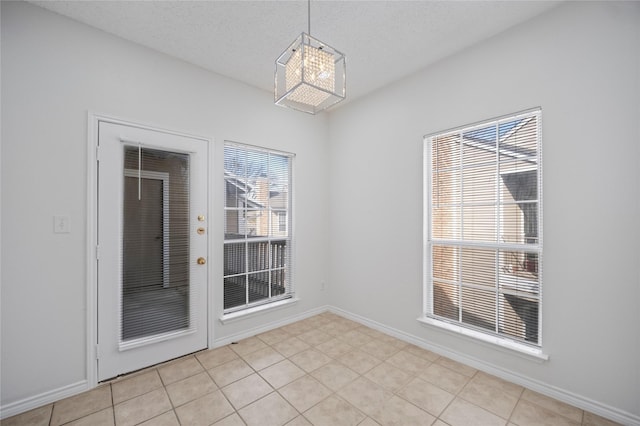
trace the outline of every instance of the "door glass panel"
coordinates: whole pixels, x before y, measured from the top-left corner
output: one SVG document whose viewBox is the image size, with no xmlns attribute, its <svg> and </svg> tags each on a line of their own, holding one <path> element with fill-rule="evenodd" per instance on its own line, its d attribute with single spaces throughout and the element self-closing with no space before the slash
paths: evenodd
<svg viewBox="0 0 640 426">
<path fill-rule="evenodd" d="M 124 147 L 124 190 L 123 209 L 121 315 L 121 341 L 128 341 L 188 329 L 190 325 L 190 316 L 189 235 L 189 156 L 186 154 L 134 147 Z"/>
</svg>

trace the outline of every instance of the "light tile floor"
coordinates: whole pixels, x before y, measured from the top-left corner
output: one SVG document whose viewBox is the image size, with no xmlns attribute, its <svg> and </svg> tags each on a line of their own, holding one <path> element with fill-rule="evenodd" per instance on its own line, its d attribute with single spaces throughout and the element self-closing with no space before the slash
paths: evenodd
<svg viewBox="0 0 640 426">
<path fill-rule="evenodd" d="M 116 379 L 87 392 L 2 421 L 3 426 L 28 425 L 144 425 L 148 426 L 195 425 L 233 426 L 238 425 L 340 426 L 411 425 L 457 426 L 480 425 L 614 425 L 610 421 L 399 340 L 328 312 L 214 350 L 204 351 Z"/>
</svg>

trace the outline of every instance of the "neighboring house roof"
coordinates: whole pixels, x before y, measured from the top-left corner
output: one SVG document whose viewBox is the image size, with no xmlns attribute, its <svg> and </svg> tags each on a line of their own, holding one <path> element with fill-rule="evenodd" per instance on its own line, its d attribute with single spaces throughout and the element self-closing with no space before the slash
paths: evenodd
<svg viewBox="0 0 640 426">
<path fill-rule="evenodd" d="M 237 191 L 238 197 L 242 198 L 245 203 L 247 207 L 258 208 L 264 208 L 265 206 L 261 203 L 255 200 L 255 186 L 248 182 L 248 180 L 240 177 L 226 170 L 225 171 L 225 181 L 227 185 L 232 185 Z"/>
<path fill-rule="evenodd" d="M 263 208 L 267 206 L 257 200 L 258 196 L 258 186 L 253 183 L 255 178 L 248 179 L 243 177 L 238 176 L 229 171 L 225 170 L 225 179 L 227 185 L 231 185 L 235 188 L 236 192 L 245 202 L 248 207 L 259 208 Z M 270 186 L 268 196 L 271 201 L 271 207 L 276 208 L 285 208 L 287 202 L 286 197 L 282 197 L 280 196 L 286 194 L 286 187 L 279 187 L 270 182 Z"/>
<path fill-rule="evenodd" d="M 464 143 L 474 147 L 494 152 L 496 151 L 496 138 L 498 141 L 498 145 L 500 150 L 500 154 L 516 159 L 523 160 L 530 162 L 535 162 L 536 151 L 519 146 L 514 146 L 504 142 L 515 135 L 519 131 L 532 121 L 534 116 L 499 124 L 497 131 L 497 139 L 496 136 L 496 126 L 485 127 L 468 131 L 462 134 Z"/>
</svg>

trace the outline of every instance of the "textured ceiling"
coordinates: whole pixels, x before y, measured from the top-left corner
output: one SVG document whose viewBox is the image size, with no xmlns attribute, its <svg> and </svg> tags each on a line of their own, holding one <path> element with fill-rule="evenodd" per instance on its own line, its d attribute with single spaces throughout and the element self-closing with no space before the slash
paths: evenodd
<svg viewBox="0 0 640 426">
<path fill-rule="evenodd" d="M 302 32 L 307 30 L 307 1 L 29 1 L 35 4 L 129 40 L 262 89 L 273 91 L 274 60 Z M 557 1 L 337 1 L 315 0 L 311 2 L 311 34 L 347 55 L 347 99 L 352 100 L 421 69 L 436 61 L 490 37 L 556 6 Z"/>
</svg>

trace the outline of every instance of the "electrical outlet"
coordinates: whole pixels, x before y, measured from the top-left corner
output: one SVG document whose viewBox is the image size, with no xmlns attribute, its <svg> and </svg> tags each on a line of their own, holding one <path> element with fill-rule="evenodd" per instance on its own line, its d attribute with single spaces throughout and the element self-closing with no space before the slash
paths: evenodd
<svg viewBox="0 0 640 426">
<path fill-rule="evenodd" d="M 70 221 L 68 216 L 54 216 L 54 233 L 70 233 Z"/>
</svg>

